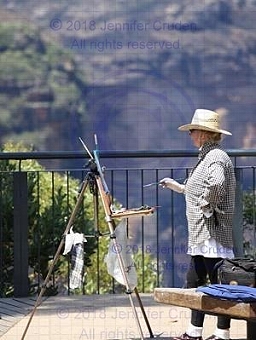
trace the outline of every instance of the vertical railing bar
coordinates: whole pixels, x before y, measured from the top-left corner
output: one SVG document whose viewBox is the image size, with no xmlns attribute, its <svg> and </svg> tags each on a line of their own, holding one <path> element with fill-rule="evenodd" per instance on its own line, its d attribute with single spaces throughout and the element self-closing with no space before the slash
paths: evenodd
<svg viewBox="0 0 256 340">
<path fill-rule="evenodd" d="M 41 252 L 41 246 L 40 237 L 41 231 L 40 233 L 41 226 L 41 222 L 40 224 L 41 219 L 40 210 L 40 172 L 38 171 L 35 173 L 37 174 L 36 179 L 37 202 L 37 214 L 38 218 L 37 221 L 37 236 L 36 234 L 37 239 L 38 249 L 37 248 L 38 268 L 38 275 L 37 279 L 38 283 L 38 294 L 39 292 L 40 286 L 41 268 L 40 262 Z"/>
<path fill-rule="evenodd" d="M 112 200 L 113 200 L 115 196 L 114 187 L 114 170 L 112 169 L 110 173 L 110 189 L 111 187 L 110 191 L 112 195 Z M 112 293 L 115 293 L 115 280 L 112 276 L 111 278 L 112 282 Z M 113 204 L 113 201 L 112 202 Z"/>
<path fill-rule="evenodd" d="M 141 220 L 141 240 L 142 258 L 142 292 L 146 291 L 145 290 L 145 251 L 145 243 L 144 236 L 145 238 L 144 227 L 145 227 L 144 222 L 144 218 L 142 215 Z M 140 174 L 141 182 L 140 180 L 141 186 L 141 204 L 143 207 L 144 203 L 144 192 L 143 188 L 144 178 L 144 170 L 142 169 L 140 170 Z"/>
<path fill-rule="evenodd" d="M 157 271 L 157 285 L 159 288 L 160 284 L 160 265 L 159 260 L 160 262 L 159 253 L 159 216 L 158 212 L 159 202 L 159 187 L 157 186 L 155 187 L 156 203 L 155 213 L 156 215 L 156 253 L 157 267 L 156 265 Z M 155 176 L 155 182 L 158 183 L 160 179 L 159 178 L 159 169 L 156 169 Z"/>
<path fill-rule="evenodd" d="M 70 202 L 69 191 L 69 181 L 70 171 L 67 170 L 66 173 L 66 183 L 67 189 L 66 187 L 67 201 L 67 207 L 66 205 L 67 212 L 67 216 L 68 216 L 70 212 L 68 211 L 70 210 L 69 207 Z M 69 257 L 68 255 L 66 258 L 68 270 L 67 276 L 68 276 L 68 293 L 68 297 L 70 294 L 70 277 L 71 271 Z M 68 221 L 65 221 L 65 225 L 67 222 Z"/>
<path fill-rule="evenodd" d="M 1 210 L 3 200 L 2 185 L 2 175 L 0 178 L 0 244 L 2 245 L 0 248 L 0 298 L 4 297 L 3 296 L 2 291 L 3 293 L 3 285 L 4 281 L 3 276 L 3 268 L 4 262 L 3 255 L 4 257 L 3 246 L 3 227 L 4 229 L 3 220 L 3 213 L 2 208 Z"/>
<path fill-rule="evenodd" d="M 255 211 L 256 205 L 255 207 L 256 202 L 255 201 L 256 197 L 255 188 L 256 184 L 255 179 L 255 168 L 254 166 L 252 167 L 253 173 L 253 212 L 252 210 L 253 215 L 253 219 L 254 233 L 254 242 L 253 246 L 254 246 L 253 252 L 253 256 L 255 256 L 256 239 L 256 220 Z"/>
<path fill-rule="evenodd" d="M 55 201 L 54 197 L 55 187 L 55 172 L 53 171 L 51 171 L 52 185 L 52 198 L 51 196 L 52 202 L 52 220 L 53 222 L 52 225 L 54 229 L 54 223 L 55 209 Z M 53 288 L 55 288 L 55 272 L 53 269 L 52 278 Z M 52 257 L 54 256 L 55 252 L 54 242 L 53 241 L 52 248 Z M 54 232 L 54 230 L 53 229 L 53 234 Z"/>
<path fill-rule="evenodd" d="M 174 285 L 175 277 L 174 273 L 175 263 L 175 252 L 174 247 L 175 249 L 174 236 L 175 231 L 174 228 L 174 193 L 175 192 L 171 191 L 171 228 L 171 256 L 172 264 L 171 269 L 172 267 L 171 274 L 171 282 L 173 287 Z M 171 178 L 174 178 L 173 168 L 172 170 L 171 168 Z"/>
</svg>

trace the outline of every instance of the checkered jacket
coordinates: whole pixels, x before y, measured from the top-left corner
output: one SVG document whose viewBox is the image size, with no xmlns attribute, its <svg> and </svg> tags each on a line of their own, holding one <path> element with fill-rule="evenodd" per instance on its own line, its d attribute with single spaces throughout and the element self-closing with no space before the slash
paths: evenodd
<svg viewBox="0 0 256 340">
<path fill-rule="evenodd" d="M 202 147 L 199 154 L 198 162 L 191 172 L 186 182 L 185 188 L 186 210 L 188 225 L 188 247 L 194 246 L 212 237 L 218 242 L 225 247 L 233 247 L 232 232 L 232 224 L 235 200 L 235 186 L 236 184 L 233 165 L 229 157 L 226 152 L 222 150 L 219 144 L 206 142 Z M 209 214 L 203 214 L 206 210 Z"/>
</svg>

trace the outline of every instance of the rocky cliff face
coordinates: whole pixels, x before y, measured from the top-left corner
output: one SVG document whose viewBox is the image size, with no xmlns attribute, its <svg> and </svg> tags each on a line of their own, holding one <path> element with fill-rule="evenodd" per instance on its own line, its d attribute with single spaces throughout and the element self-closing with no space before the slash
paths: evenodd
<svg viewBox="0 0 256 340">
<path fill-rule="evenodd" d="M 167 2 L 163 1 L 128 1 L 94 1 L 89 3 L 77 0 L 72 2 L 64 1 L 58 3 L 44 2 L 39 4 L 32 1 L 12 1 L 2 2 L 2 17 L 33 25 L 44 39 L 51 45 L 62 49 L 62 64 L 53 66 L 54 72 L 43 85 L 44 74 L 36 78 L 41 80 L 29 90 L 17 88 L 17 80 L 12 80 L 13 87 L 9 88 L 10 79 L 5 75 L 1 75 L 2 91 L 17 94 L 16 99 L 25 97 L 26 104 L 22 104 L 23 119 L 19 122 L 20 130 L 30 132 L 29 138 L 33 139 L 32 133 L 43 120 L 51 122 L 47 134 L 59 132 L 60 144 L 40 143 L 40 149 L 67 149 L 78 148 L 78 133 L 90 140 L 93 133 L 98 133 L 102 149 L 175 149 L 190 148 L 190 142 L 186 135 L 177 132 L 177 126 L 190 121 L 194 109 L 198 106 L 222 111 L 224 127 L 233 132 L 233 137 L 225 140 L 225 145 L 229 148 L 252 148 L 256 147 L 255 96 L 255 58 L 256 52 L 255 15 L 256 1 L 212 1 L 188 0 Z M 27 85 L 36 72 L 37 64 L 35 60 L 30 74 L 26 76 Z M 38 41 L 37 50 L 40 55 L 44 55 L 42 42 Z M 54 58 L 54 53 L 45 55 L 45 65 Z M 8 136 L 13 132 L 2 129 L 2 135 Z M 65 99 L 72 94 L 68 108 Z M 67 61 L 63 61 L 63 56 L 69 56 Z M 68 91 L 63 92 L 62 83 Z M 23 126 L 25 119 L 30 123 Z M 82 116 L 75 114 L 80 110 Z M 16 47 L 21 41 L 16 41 Z"/>
<path fill-rule="evenodd" d="M 255 92 L 256 34 L 256 2 L 252 0 L 180 0 L 172 1 L 138 0 L 46 1 L 7 1 L 1 1 L 0 56 L 1 143 L 7 139 L 21 139 L 41 150 L 82 150 L 77 137 L 82 136 L 89 148 L 93 148 L 93 134 L 97 133 L 101 149 L 117 150 L 156 149 L 192 149 L 189 136 L 176 130 L 178 126 L 190 121 L 194 110 L 200 107 L 219 110 L 222 115 L 224 127 L 232 132 L 234 136 L 224 139 L 224 145 L 228 148 L 256 148 Z M 168 248 L 172 235 L 182 246 L 179 264 L 185 262 L 182 241 L 186 245 L 185 222 L 180 220 L 184 208 L 179 201 L 177 214 L 179 219 L 174 235 L 169 216 L 162 216 L 160 243 Z M 155 235 L 147 228 L 150 242 L 154 242 Z M 160 160 L 150 166 L 160 166 Z M 167 198 L 162 205 L 169 204 Z M 117 189 L 122 191 L 122 184 Z M 167 211 L 167 206 L 161 210 Z"/>
</svg>

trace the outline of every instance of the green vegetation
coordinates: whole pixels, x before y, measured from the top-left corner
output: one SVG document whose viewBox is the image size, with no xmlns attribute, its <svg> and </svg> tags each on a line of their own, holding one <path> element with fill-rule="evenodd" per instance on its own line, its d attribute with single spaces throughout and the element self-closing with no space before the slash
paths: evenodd
<svg viewBox="0 0 256 340">
<path fill-rule="evenodd" d="M 13 261 L 14 257 L 13 250 L 13 172 L 18 171 L 27 172 L 28 194 L 29 201 L 28 206 L 29 232 L 28 240 L 29 250 L 29 274 L 31 294 L 35 293 L 40 285 L 44 281 L 65 229 L 68 221 L 77 201 L 78 190 L 80 186 L 79 180 L 70 177 L 68 173 L 61 174 L 45 170 L 36 160 L 25 160 L 21 162 L 14 160 L 0 161 L 0 199 L 2 230 L 2 246 L 1 253 L 3 269 L 3 275 L 1 279 L 1 296 L 13 296 Z M 124 290 L 124 287 L 120 287 L 107 272 L 106 264 L 104 262 L 104 258 L 108 250 L 109 236 L 103 236 L 98 239 L 94 237 L 87 238 L 85 245 L 84 261 L 85 265 L 85 277 L 83 289 L 74 290 L 75 294 L 88 293 L 109 293 L 115 290 Z M 75 232 L 94 235 L 94 212 L 93 195 L 87 189 L 83 196 L 83 201 L 77 212 L 73 227 Z M 142 291 L 151 291 L 156 284 L 156 274 L 153 269 L 152 258 L 147 254 L 138 253 L 134 254 L 138 277 L 138 289 Z M 54 295 L 68 288 L 68 275 L 70 267 L 69 255 L 65 256 L 61 255 L 54 269 L 53 276 L 47 286 L 46 295 Z M 26 147 L 22 144 L 6 143 L 2 151 L 7 152 L 27 152 L 32 151 L 32 147 Z M 105 220 L 105 215 L 100 201 L 99 208 L 99 224 L 100 232 L 107 235 L 109 230 Z"/>
<path fill-rule="evenodd" d="M 29 235 L 29 257 L 30 275 L 31 283 L 36 284 L 37 280 L 41 281 L 46 277 L 50 263 L 56 251 L 70 215 L 75 205 L 79 184 L 78 180 L 57 173 L 47 172 L 36 160 L 23 160 L 20 165 L 18 161 L 9 160 L 0 163 L 1 176 L 0 180 L 1 186 L 1 207 L 3 219 L 3 249 L 2 249 L 4 268 L 4 275 L 3 282 L 5 287 L 2 291 L 2 295 L 7 296 L 12 295 L 13 253 L 13 239 L 12 222 L 13 216 L 12 189 L 13 185 L 12 180 L 12 172 L 20 170 L 27 172 L 29 203 L 28 201 Z M 92 216 L 92 198 L 89 194 L 84 196 L 84 202 L 78 211 L 74 225 L 74 231 L 85 233 L 92 233 L 93 229 Z M 94 253 L 95 241 L 92 237 L 86 244 L 85 261 L 86 267 L 91 265 L 90 256 Z M 24 146 L 7 143 L 2 151 L 33 151 L 28 149 L 24 150 Z M 58 266 L 63 262 L 66 262 L 65 257 L 61 257 Z M 53 275 L 58 276 L 58 267 Z M 40 279 L 37 277 L 40 272 Z M 52 286 L 48 288 L 52 291 Z"/>
<path fill-rule="evenodd" d="M 255 257 L 256 233 L 255 229 L 256 227 L 256 193 L 253 191 L 248 191 L 243 193 L 243 219 L 244 241 L 244 250 L 246 255 L 253 256 Z"/>
</svg>

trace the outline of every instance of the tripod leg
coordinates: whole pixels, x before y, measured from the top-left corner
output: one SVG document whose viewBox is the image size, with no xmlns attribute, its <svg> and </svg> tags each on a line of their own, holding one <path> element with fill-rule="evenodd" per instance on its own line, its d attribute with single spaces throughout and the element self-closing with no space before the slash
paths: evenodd
<svg viewBox="0 0 256 340">
<path fill-rule="evenodd" d="M 148 330 L 150 334 L 150 338 L 154 338 L 154 336 L 151 328 L 146 314 L 141 300 L 138 292 L 137 288 L 135 287 L 134 291 L 136 295 L 140 307 L 145 321 L 148 328 Z"/>
<path fill-rule="evenodd" d="M 117 251 L 116 254 L 118 259 L 120 270 L 121 268 L 122 275 L 126 288 L 126 293 L 128 294 L 130 302 L 134 315 L 135 319 L 140 335 L 141 339 L 144 340 L 144 338 L 138 315 L 132 296 L 132 290 L 129 283 L 125 269 L 125 266 L 122 258 L 120 252 Z M 114 228 L 111 220 L 110 219 L 108 223 L 110 231 L 110 232 L 112 236 L 111 237 L 112 240 L 114 245 L 114 249 L 118 249 L 118 245 L 114 234 Z"/>
<path fill-rule="evenodd" d="M 94 213 L 94 230 L 97 244 L 97 248 L 96 252 L 97 256 L 97 289 L 98 295 L 100 292 L 100 270 L 99 266 L 100 262 L 99 240 L 100 233 L 99 228 L 99 204 L 98 189 L 96 185 L 93 191 L 93 195 Z"/>
<path fill-rule="evenodd" d="M 42 298 L 54 268 L 58 260 L 63 247 L 65 241 L 65 237 L 68 233 L 73 224 L 75 218 L 79 208 L 82 202 L 84 193 L 86 188 L 88 184 L 88 180 L 86 179 L 82 182 L 82 186 L 80 190 L 76 204 L 73 210 L 63 235 L 51 264 L 47 275 L 44 281 L 39 294 L 36 301 L 25 329 L 21 338 L 21 340 L 24 340 L 27 332 L 31 323 L 33 317 L 36 311 L 37 307 L 41 304 Z"/>
<path fill-rule="evenodd" d="M 106 217 L 106 220 L 108 224 L 110 232 L 110 236 L 113 242 L 115 249 L 118 249 L 118 244 L 117 244 L 115 235 L 114 230 L 114 223 L 111 217 L 110 202 L 109 194 L 108 196 L 104 191 L 103 184 L 102 186 L 101 178 L 97 176 L 96 179 L 97 184 L 100 196 L 101 196 L 102 201 Z M 132 293 L 125 269 L 125 267 L 122 256 L 121 256 L 120 252 L 117 251 L 116 253 L 118 260 L 123 279 L 126 287 L 126 291 L 129 297 L 132 308 L 139 332 L 142 340 L 144 340 L 144 338 L 137 311 L 132 298 Z"/>
</svg>

